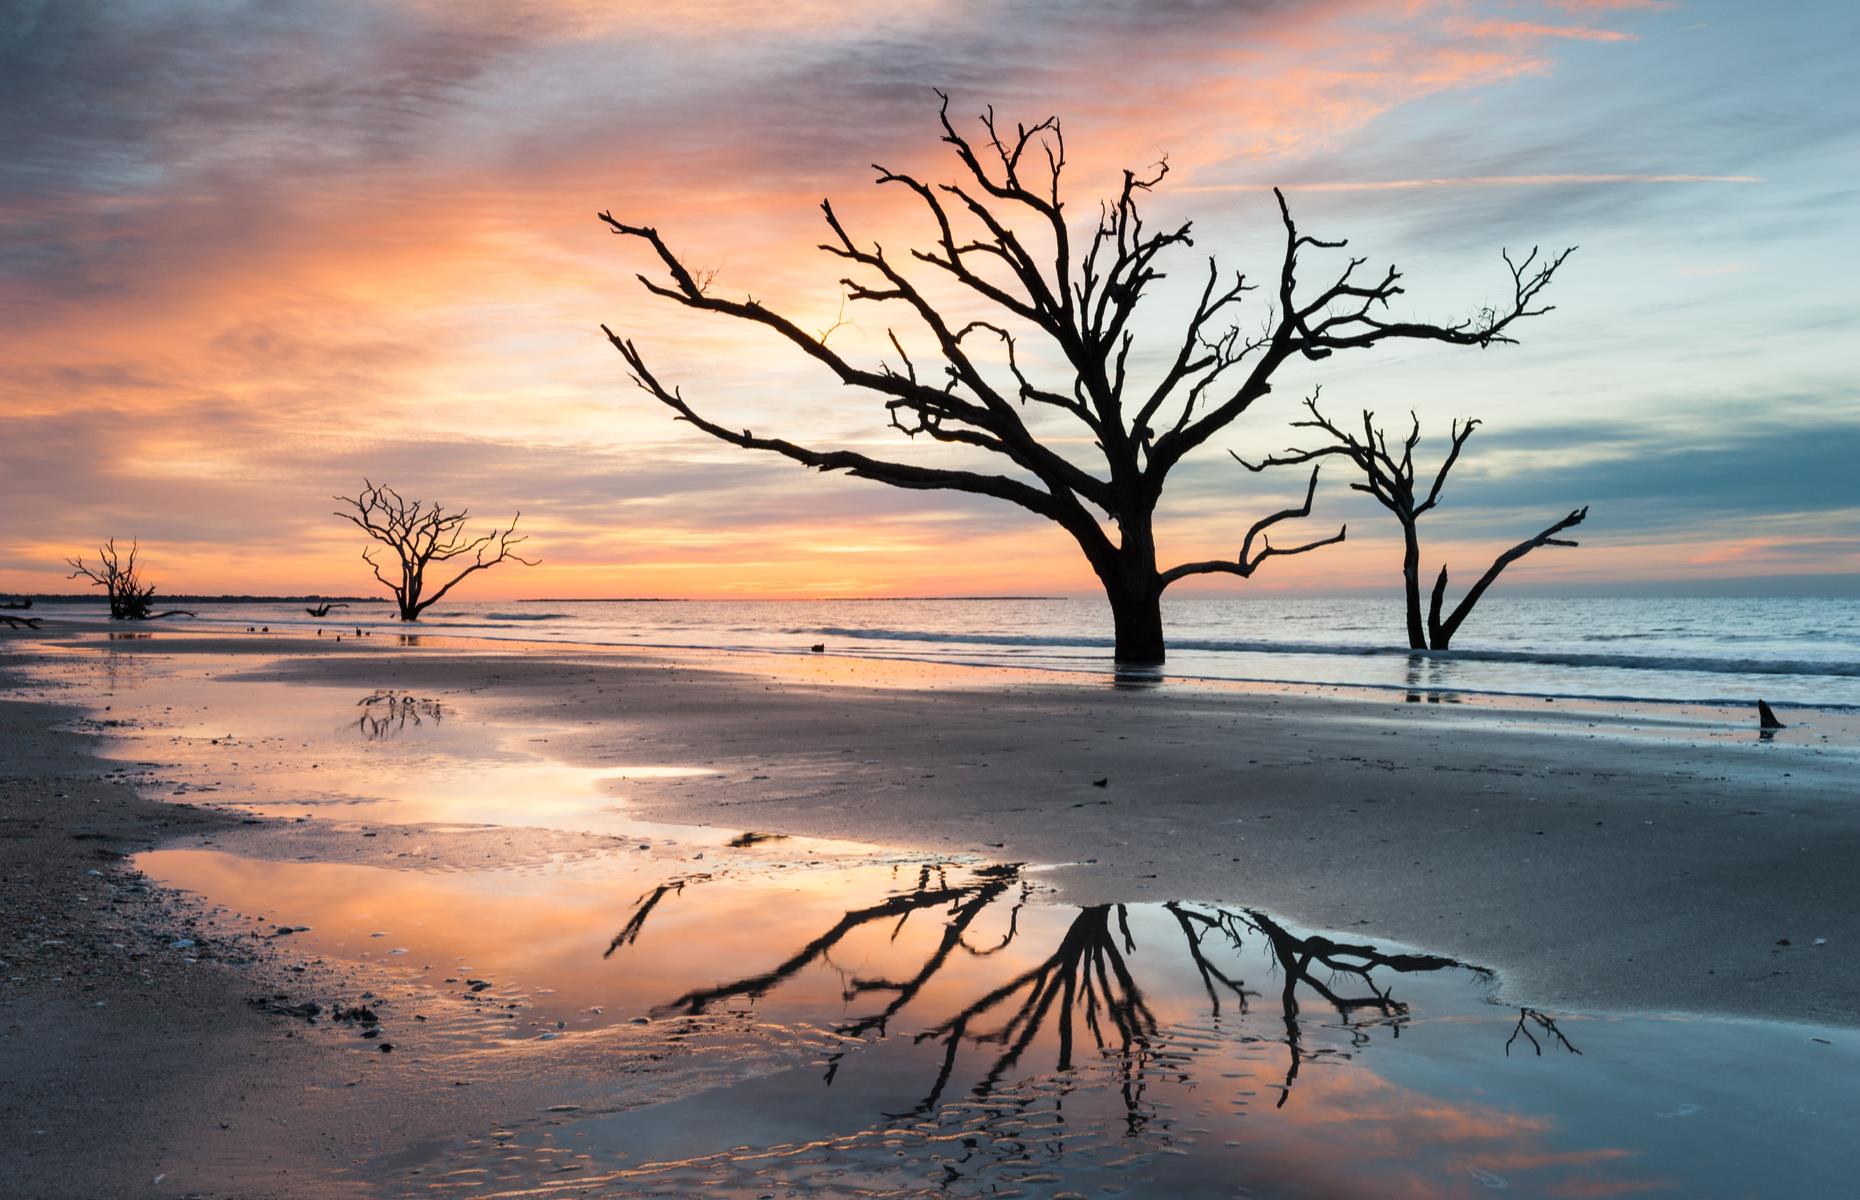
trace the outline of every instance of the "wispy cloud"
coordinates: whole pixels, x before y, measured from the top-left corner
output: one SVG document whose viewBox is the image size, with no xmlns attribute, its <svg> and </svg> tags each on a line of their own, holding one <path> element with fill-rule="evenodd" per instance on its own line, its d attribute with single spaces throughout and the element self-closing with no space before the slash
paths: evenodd
<svg viewBox="0 0 1860 1200">
<path fill-rule="evenodd" d="M 1454 176 L 1375 180 L 1282 181 L 1277 184 L 1285 189 L 1308 192 L 1357 191 L 1402 191 L 1433 188 L 1471 187 L 1550 187 L 1617 184 L 1757 184 L 1764 181 L 1758 176 L 1745 175 L 1599 173 Z M 1271 184 L 1260 182 L 1188 185 L 1177 190 L 1186 193 L 1255 192 Z"/>
<path fill-rule="evenodd" d="M 1514 21 L 1495 21 L 1469 24 L 1467 31 L 1475 36 L 1502 36 L 1518 38 L 1550 38 L 1604 42 L 1622 42 L 1636 40 L 1637 35 L 1623 31 L 1584 26 L 1570 26 Z"/>
<path fill-rule="evenodd" d="M 1670 11 L 1681 7 L 1679 0 L 1547 0 L 1551 7 L 1574 11 L 1604 12 L 1609 11 Z"/>
</svg>

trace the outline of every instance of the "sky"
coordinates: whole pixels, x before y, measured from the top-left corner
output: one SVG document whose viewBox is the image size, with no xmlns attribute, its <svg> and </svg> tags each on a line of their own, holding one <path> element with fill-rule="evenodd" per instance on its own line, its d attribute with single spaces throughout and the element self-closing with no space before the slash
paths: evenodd
<svg viewBox="0 0 1860 1200">
<path fill-rule="evenodd" d="M 1860 568 L 1860 91 L 1850 73 L 1860 5 L 1659 0 L 1062 0 L 829 3 L 362 0 L 0 0 L 0 591 L 73 591 L 60 563 L 107 537 L 139 539 L 150 574 L 167 592 L 357 592 L 372 588 L 357 532 L 331 514 L 364 477 L 495 520 L 520 512 L 542 565 L 481 574 L 461 597 L 788 596 L 1088 593 L 1096 583 L 1064 531 L 1005 502 L 827 476 L 712 441 L 633 387 L 599 325 L 625 333 L 706 416 L 818 447 L 982 467 L 959 448 L 913 445 L 889 427 L 880 401 L 845 388 L 769 333 L 678 308 L 640 289 L 648 248 L 605 231 L 597 212 L 656 227 L 723 292 L 770 304 L 866 363 L 885 352 L 886 316 L 841 301 L 841 264 L 817 251 L 825 196 L 861 241 L 924 245 L 923 212 L 874 181 L 873 163 L 945 181 L 959 170 L 936 126 L 939 87 L 962 123 L 992 105 L 1005 121 L 1064 120 L 1069 211 L 1088 224 L 1125 167 L 1171 164 L 1147 211 L 1157 223 L 1193 219 L 1196 239 L 1137 326 L 1136 371 L 1158 371 L 1206 254 L 1255 277 L 1276 275 L 1281 236 L 1270 186 L 1282 186 L 1302 227 L 1404 271 L 1406 315 L 1454 320 L 1507 293 L 1501 250 L 1579 246 L 1516 347 L 1383 347 L 1285 369 L 1272 395 L 1174 472 L 1158 515 L 1164 563 L 1234 555 L 1246 526 L 1303 490 L 1298 473 L 1249 475 L 1230 459 L 1293 445 L 1299 399 L 1319 384 L 1329 412 L 1420 419 L 1431 464 L 1454 416 L 1483 420 L 1423 532 L 1426 559 L 1467 573 L 1576 506 L 1592 505 L 1579 550 L 1541 550 L 1518 568 L 1514 586 L 1577 590 L 1850 589 Z M 1400 561 L 1393 524 L 1331 467 L 1319 484 L 1312 533 L 1350 526 L 1346 544 L 1182 588 L 1314 593 L 1391 587 Z M 1090 440 L 1054 423 L 1040 429 L 1083 464 Z"/>
</svg>

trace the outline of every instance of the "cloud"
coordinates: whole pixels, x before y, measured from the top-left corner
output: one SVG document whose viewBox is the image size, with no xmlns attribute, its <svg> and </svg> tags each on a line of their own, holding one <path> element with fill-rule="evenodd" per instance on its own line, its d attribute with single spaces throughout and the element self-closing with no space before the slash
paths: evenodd
<svg viewBox="0 0 1860 1200">
<path fill-rule="evenodd" d="M 1759 177 L 1746 175 L 1646 174 L 1573 174 L 1450 176 L 1379 180 L 1284 181 L 1278 185 L 1289 191 L 1308 192 L 1377 191 L 1401 191 L 1430 188 L 1464 187 L 1548 187 L 1612 184 L 1754 184 L 1763 182 Z M 1190 186 L 1178 189 L 1185 193 L 1252 192 L 1271 185 L 1260 183 L 1226 184 Z"/>
<path fill-rule="evenodd" d="M 1602 237 L 1594 263 L 1613 261 L 1607 236 L 1673 250 L 1624 286 L 1603 267 L 1559 302 L 1585 341 L 1546 339 L 1503 361 L 1516 380 L 1608 380 L 1626 409 L 1675 403 L 1636 372 L 1668 374 L 1716 354 L 1714 372 L 1750 371 L 1805 406 L 1837 404 L 1803 375 L 1835 376 L 1844 297 L 1804 287 L 1758 302 L 1650 291 L 1646 277 L 1698 289 L 1797 279 L 1765 255 L 1848 227 L 1857 183 L 1833 168 L 1854 127 L 1841 101 L 1806 107 L 1819 67 L 1774 84 L 1670 54 L 1659 5 L 1503 5 L 1479 0 L 1111 3 L 722 4 L 657 8 L 562 0 L 471 8 L 441 2 L 48 1 L 13 5 L 0 42 L 0 324 L 8 437 L 0 455 L 0 495 L 13 519 L 0 544 L 0 586 L 46 585 L 60 546 L 134 528 L 201 578 L 316 581 L 352 556 L 326 528 L 327 495 L 369 471 L 497 513 L 522 507 L 571 583 L 598 593 L 601 563 L 628 563 L 695 590 L 794 589 L 830 558 L 836 579 L 928 592 L 949 546 L 1018 586 L 1091 586 L 1063 535 L 1023 513 L 966 497 L 901 493 L 746 457 L 711 444 L 629 389 L 595 322 L 624 327 L 704 408 L 813 442 L 935 456 L 884 431 L 882 413 L 767 339 L 658 305 L 631 281 L 639 257 L 592 220 L 600 207 L 661 224 L 678 249 L 721 271 L 718 283 L 824 327 L 837 313 L 836 265 L 818 254 L 820 197 L 833 194 L 858 236 L 901 247 L 924 232 L 910 197 L 870 187 L 872 160 L 947 177 L 930 88 L 947 88 L 963 121 L 992 101 L 1006 120 L 1064 114 L 1080 219 L 1123 167 L 1169 155 L 1175 170 L 1153 211 L 1198 216 L 1196 253 L 1277 261 L 1271 204 L 1210 201 L 1252 179 L 1303 179 L 1317 216 L 1374 234 L 1378 250 L 1418 258 L 1416 309 L 1483 300 L 1498 246 L 1518 229 Z M 1517 389 L 1499 369 L 1404 354 L 1341 367 L 1340 377 L 1383 398 L 1469 386 Z M 1226 544 L 1230 485 L 1217 452 L 1188 466 L 1165 505 L 1183 548 Z M 1631 351 L 1615 333 L 1644 312 L 1742 331 L 1693 348 L 1665 325 Z M 1773 72 L 1793 45 L 1747 29 L 1699 46 Z M 1657 471 L 1672 493 L 1634 497 L 1650 528 L 1678 529 L 1692 485 Z M 885 315 L 866 308 L 845 335 L 862 352 L 884 349 Z M 1149 322 L 1135 361 L 1150 369 L 1168 325 Z M 1538 471 L 1543 444 L 1505 459 Z M 1735 261 L 1736 279 L 1683 273 Z M 1453 256 L 1476 245 L 1480 275 Z"/>
<path fill-rule="evenodd" d="M 1609 11 L 1670 11 L 1682 7 L 1678 0 L 1546 0 L 1552 7 L 1574 11 L 1604 12 Z"/>
<path fill-rule="evenodd" d="M 1560 26 L 1529 22 L 1478 22 L 1468 26 L 1466 30 L 1474 36 L 1526 38 L 1556 38 L 1589 41 L 1618 42 L 1637 40 L 1637 35 L 1622 31 L 1580 26 Z"/>
</svg>

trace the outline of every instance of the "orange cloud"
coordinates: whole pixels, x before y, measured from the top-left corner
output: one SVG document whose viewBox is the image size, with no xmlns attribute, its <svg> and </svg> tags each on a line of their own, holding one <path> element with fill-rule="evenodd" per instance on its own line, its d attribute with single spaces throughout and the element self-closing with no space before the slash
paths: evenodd
<svg viewBox="0 0 1860 1200">
<path fill-rule="evenodd" d="M 1527 38 L 1554 38 L 1606 42 L 1619 42 L 1637 40 L 1637 35 L 1621 31 L 1582 26 L 1558 26 L 1527 22 L 1487 22 L 1470 25 L 1467 31 L 1475 36 L 1493 36 Z"/>
</svg>

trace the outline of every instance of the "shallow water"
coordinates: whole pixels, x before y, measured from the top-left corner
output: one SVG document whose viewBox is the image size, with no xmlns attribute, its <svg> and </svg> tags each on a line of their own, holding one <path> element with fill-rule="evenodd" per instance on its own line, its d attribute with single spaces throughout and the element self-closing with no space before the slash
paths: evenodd
<svg viewBox="0 0 1860 1200">
<path fill-rule="evenodd" d="M 1174 594 L 1164 597 L 1172 677 L 1420 690 L 1750 705 L 1756 699 L 1823 707 L 1860 708 L 1860 598 L 1621 598 L 1553 598 L 1500 591 L 1485 600 L 1446 654 L 1409 652 L 1396 596 L 1332 598 Z M 841 655 L 1097 673 L 1110 671 L 1110 614 L 1099 596 L 962 600 L 746 600 L 674 602 L 470 601 L 440 605 L 424 617 L 414 635 L 449 635 L 507 640 L 805 653 L 815 643 Z M 333 635 L 358 627 L 384 634 L 407 632 L 385 604 L 359 604 L 320 620 L 307 617 L 302 604 L 202 604 L 200 620 L 168 625 L 242 630 L 249 625 L 313 636 L 313 626 Z M 106 614 L 98 602 L 46 601 L 35 611 L 51 618 L 102 620 Z"/>
<path fill-rule="evenodd" d="M 93 704 L 124 771 L 149 786 L 294 822 L 138 857 L 142 870 L 213 905 L 214 936 L 342 970 L 349 981 L 315 999 L 372 1005 L 378 1022 L 318 1025 L 372 1066 L 545 1099 L 358 1167 L 413 1194 L 483 1196 L 1372 1196 L 1842 1195 L 1856 1178 L 1860 1043 L 1850 1030 L 1720 1019 L 1539 1012 L 1502 1003 L 1488 972 L 1379 940 L 1372 926 L 1323 935 L 1248 906 L 1244 878 L 1226 895 L 1080 908 L 1054 902 L 1036 865 L 927 860 L 921 853 L 636 821 L 626 811 L 633 788 L 674 786 L 710 764 L 635 761 L 597 770 L 550 759 L 550 727 L 499 723 L 462 698 L 382 698 L 350 690 L 208 678 L 222 663 L 137 656 L 109 671 L 76 655 L 50 667 Z"/>
</svg>

